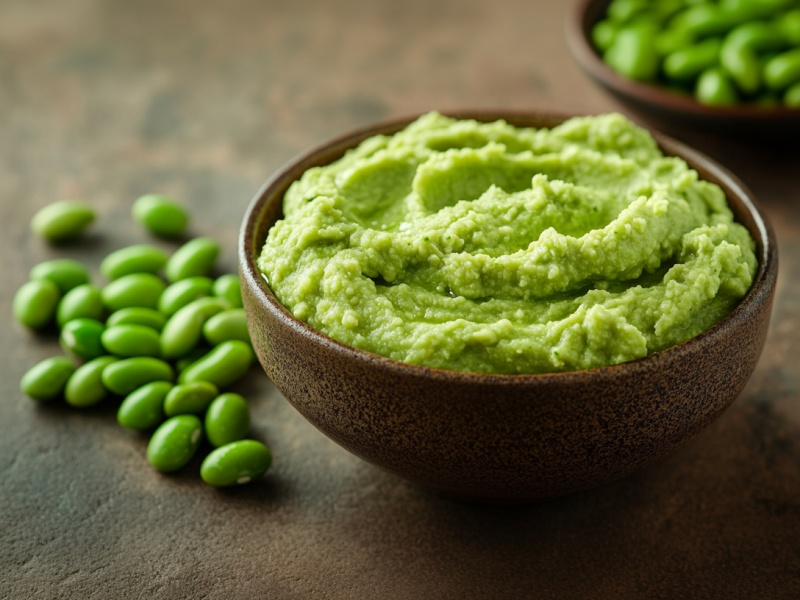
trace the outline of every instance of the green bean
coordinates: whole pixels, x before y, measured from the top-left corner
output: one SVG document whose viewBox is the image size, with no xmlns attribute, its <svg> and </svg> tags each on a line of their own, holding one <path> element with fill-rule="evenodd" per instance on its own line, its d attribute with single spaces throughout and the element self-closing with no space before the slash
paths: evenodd
<svg viewBox="0 0 800 600">
<path fill-rule="evenodd" d="M 203 326 L 207 319 L 229 307 L 228 303 L 220 298 L 200 298 L 178 310 L 167 322 L 161 334 L 161 344 L 163 356 L 168 359 L 173 359 L 183 357 L 193 349 L 201 339 Z"/>
<path fill-rule="evenodd" d="M 168 281 L 172 283 L 191 277 L 205 275 L 212 270 L 220 251 L 218 243 L 210 237 L 200 237 L 192 240 L 180 247 L 169 259 L 166 265 L 165 272 Z"/>
<path fill-rule="evenodd" d="M 723 67 L 736 83 L 739 89 L 748 94 L 754 94 L 761 86 L 761 66 L 757 51 L 771 50 L 780 47 L 781 41 L 775 27 L 763 22 L 751 22 L 739 26 L 734 29 L 726 36 L 720 55 L 720 60 Z"/>
<path fill-rule="evenodd" d="M 213 446 L 218 447 L 244 438 L 250 426 L 250 414 L 247 402 L 241 395 L 233 393 L 219 395 L 209 406 L 205 416 L 205 427 L 207 438 Z"/>
<path fill-rule="evenodd" d="M 719 106 L 731 105 L 736 103 L 738 99 L 736 91 L 732 83 L 726 74 L 719 68 L 711 68 L 703 72 L 697 82 L 695 93 L 698 101 L 706 105 Z"/>
<path fill-rule="evenodd" d="M 180 384 L 176 386 L 169 392 L 164 401 L 164 412 L 168 418 L 180 414 L 190 414 L 203 415 L 211 403 L 219 394 L 218 388 L 214 385 L 206 381 L 196 381 L 196 382 Z"/>
<path fill-rule="evenodd" d="M 135 220 L 156 235 L 171 238 L 179 236 L 184 230 L 188 222 L 188 215 L 185 209 L 173 199 L 163 195 L 155 194 L 148 194 L 137 199 L 132 206 L 132 215 Z"/>
<path fill-rule="evenodd" d="M 695 37 L 704 37 L 710 35 L 718 35 L 724 33 L 739 21 L 732 13 L 721 10 L 716 4 L 706 3 L 689 7 L 675 15 L 669 23 L 669 27 L 675 29 L 683 29 Z"/>
<path fill-rule="evenodd" d="M 165 418 L 163 407 L 164 399 L 173 387 L 172 383 L 161 381 L 156 381 L 144 385 L 130 393 L 124 400 L 118 409 L 117 418 L 120 425 L 129 429 L 142 430 L 158 426 Z"/>
<path fill-rule="evenodd" d="M 602 20 L 593 27 L 591 34 L 592 40 L 594 44 L 601 52 L 607 50 L 613 43 L 617 30 L 616 26 L 609 20 Z"/>
<path fill-rule="evenodd" d="M 159 298 L 166 286 L 163 281 L 154 275 L 146 273 L 138 273 L 124 276 L 113 281 L 102 289 L 102 299 L 107 308 L 112 312 L 131 307 L 157 308 Z"/>
<path fill-rule="evenodd" d="M 64 200 L 47 205 L 38 211 L 31 220 L 31 230 L 52 242 L 61 242 L 76 238 L 95 218 L 95 213 L 91 206 L 85 202 L 74 200 Z"/>
<path fill-rule="evenodd" d="M 668 29 L 657 34 L 654 39 L 654 48 L 659 55 L 664 56 L 691 46 L 695 42 L 695 37 L 690 33 L 684 29 Z"/>
<path fill-rule="evenodd" d="M 119 310 L 111 314 L 107 321 L 106 326 L 111 327 L 118 325 L 142 325 L 156 330 L 160 332 L 163 328 L 168 316 L 154 309 L 139 307 L 130 307 Z"/>
<path fill-rule="evenodd" d="M 142 244 L 122 248 L 106 256 L 100 266 L 101 273 L 110 280 L 115 280 L 127 275 L 138 273 L 148 273 L 155 274 L 165 266 L 168 256 L 160 249 L 152 245 Z"/>
<path fill-rule="evenodd" d="M 244 309 L 232 309 L 221 312 L 207 320 L 203 327 L 203 334 L 205 338 L 211 346 L 215 346 L 225 341 L 232 340 L 240 340 L 249 343 L 251 342 Z"/>
<path fill-rule="evenodd" d="M 16 320 L 30 329 L 41 329 L 53 321 L 61 294 L 57 285 L 48 279 L 27 282 L 21 286 L 15 295 L 13 302 L 13 314 Z"/>
<path fill-rule="evenodd" d="M 37 264 L 30 272 L 30 279 L 35 280 L 48 279 L 57 285 L 61 293 L 65 294 L 76 287 L 89 282 L 89 275 L 85 266 L 77 261 L 69 259 L 54 259 Z"/>
<path fill-rule="evenodd" d="M 764 77 L 765 81 L 770 88 L 777 91 L 784 90 L 800 80 L 800 47 L 778 55 L 772 59 L 765 65 L 764 72 Z"/>
<path fill-rule="evenodd" d="M 35 400 L 43 401 L 52 400 L 63 392 L 67 382 L 76 369 L 71 361 L 65 357 L 60 356 L 46 359 L 40 362 L 27 371 L 23 376 L 20 383 L 20 390 Z"/>
<path fill-rule="evenodd" d="M 80 360 L 90 360 L 98 357 L 107 354 L 101 342 L 101 338 L 105 328 L 101 322 L 90 318 L 76 318 L 65 323 L 60 334 L 60 345 L 66 354 Z"/>
<path fill-rule="evenodd" d="M 627 22 L 635 16 L 645 11 L 648 7 L 649 3 L 645 0 L 615 0 L 609 5 L 607 13 L 610 20 L 617 24 L 623 24 Z"/>
<path fill-rule="evenodd" d="M 237 340 L 225 341 L 216 347 L 204 357 L 200 359 L 185 369 L 180 375 L 179 383 L 187 383 L 198 381 L 209 381 L 221 389 L 231 384 L 243 376 L 248 370 L 254 359 L 254 354 L 249 344 Z"/>
<path fill-rule="evenodd" d="M 668 77 L 679 80 L 688 80 L 696 77 L 705 70 L 716 65 L 719 59 L 722 43 L 719 38 L 710 38 L 695 45 L 673 52 L 664 59 L 663 70 Z"/>
<path fill-rule="evenodd" d="M 643 81 L 651 81 L 657 76 L 659 64 L 658 57 L 654 44 L 654 31 L 647 27 L 624 27 L 618 33 L 613 44 L 605 54 L 605 60 L 611 67 L 623 75 L 632 79 Z"/>
<path fill-rule="evenodd" d="M 202 422 L 194 415 L 180 415 L 171 418 L 160 425 L 153 435 L 148 445 L 147 452 L 148 461 L 157 469 L 163 472 L 171 472 L 180 468 L 190 461 L 196 451 L 202 438 Z"/>
<path fill-rule="evenodd" d="M 96 404 L 105 398 L 109 392 L 102 382 L 102 375 L 105 369 L 120 360 L 112 356 L 101 356 L 90 361 L 78 368 L 68 380 L 65 390 L 65 399 L 70 405 L 78 407 L 87 407 Z"/>
<path fill-rule="evenodd" d="M 241 291 L 241 285 L 239 277 L 240 276 L 229 274 L 218 277 L 213 285 L 213 295 L 219 297 L 224 298 L 230 304 L 231 308 L 241 308 L 243 305 Z"/>
<path fill-rule="evenodd" d="M 170 382 L 174 381 L 174 372 L 171 366 L 162 360 L 150 357 L 137 357 L 125 359 L 110 365 L 102 372 L 102 382 L 108 390 L 120 395 L 126 395 L 146 384 L 155 381 L 165 381 Z"/>
<path fill-rule="evenodd" d="M 795 9 L 784 14 L 776 20 L 776 25 L 786 43 L 790 45 L 796 46 L 800 45 L 800 9 Z"/>
<path fill-rule="evenodd" d="M 102 319 L 105 311 L 101 289 L 91 284 L 82 284 L 69 291 L 61 300 L 57 309 L 57 323 L 62 327 L 69 321 L 80 318 L 86 318 L 98 320 Z"/>
<path fill-rule="evenodd" d="M 800 81 L 787 89 L 783 99 L 785 105 L 791 108 L 800 108 Z"/>
<path fill-rule="evenodd" d="M 159 333 L 154 329 L 141 325 L 125 324 L 113 326 L 105 330 L 102 335 L 102 344 L 109 353 L 122 357 L 135 357 L 140 356 L 159 357 L 161 354 Z"/>
<path fill-rule="evenodd" d="M 272 459 L 269 449 L 259 442 L 252 440 L 240 440 L 220 447 L 212 451 L 201 464 L 201 477 L 206 483 L 216 486 L 229 486 L 248 483 L 254 478 L 266 472 L 271 465 Z"/>
<path fill-rule="evenodd" d="M 190 277 L 169 285 L 159 299 L 159 310 L 166 315 L 170 316 L 191 302 L 200 298 L 210 296 L 214 284 L 213 280 L 207 277 L 199 276 Z"/>
</svg>

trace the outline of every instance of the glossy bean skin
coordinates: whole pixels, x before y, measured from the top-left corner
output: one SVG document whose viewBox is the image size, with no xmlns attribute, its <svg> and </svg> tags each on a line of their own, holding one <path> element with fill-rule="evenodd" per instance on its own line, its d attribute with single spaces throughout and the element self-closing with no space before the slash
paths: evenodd
<svg viewBox="0 0 800 600">
<path fill-rule="evenodd" d="M 783 99 L 785 105 L 791 108 L 800 108 L 800 81 L 789 88 L 786 92 Z"/>
<path fill-rule="evenodd" d="M 721 10 L 719 6 L 709 3 L 703 3 L 685 9 L 674 16 L 669 24 L 669 28 L 681 29 L 698 38 L 710 35 L 716 35 L 724 33 L 734 25 L 748 19 L 741 15 L 735 15 L 730 12 Z"/>
<path fill-rule="evenodd" d="M 241 291 L 241 284 L 239 276 L 230 274 L 226 274 L 217 278 L 213 285 L 213 295 L 225 299 L 230 304 L 231 308 L 242 308 L 243 306 Z"/>
<path fill-rule="evenodd" d="M 177 372 L 180 373 L 193 363 L 207 355 L 211 350 L 211 348 L 204 346 L 198 346 L 186 355 L 175 362 L 175 367 Z"/>
<path fill-rule="evenodd" d="M 203 415 L 211 403 L 219 394 L 218 388 L 214 385 L 206 381 L 196 381 L 196 382 L 180 384 L 173 387 L 164 400 L 164 412 L 168 418 L 174 416 L 181 414 L 188 414 Z"/>
<path fill-rule="evenodd" d="M 40 263 L 33 267 L 30 272 L 30 280 L 37 280 L 48 279 L 57 285 L 62 295 L 67 293 L 76 287 L 85 284 L 89 282 L 89 274 L 85 266 L 81 263 L 77 261 L 69 259 L 55 259 Z"/>
<path fill-rule="evenodd" d="M 172 198 L 158 194 L 148 194 L 137 199 L 132 206 L 132 215 L 135 220 L 153 233 L 162 237 L 173 238 L 181 235 L 188 224 L 188 214 L 184 208 Z"/>
<path fill-rule="evenodd" d="M 120 395 L 127 395 L 143 385 L 156 381 L 174 382 L 174 372 L 171 366 L 162 360 L 150 357 L 137 357 L 121 360 L 109 365 L 102 373 L 102 383 L 108 390 Z"/>
<path fill-rule="evenodd" d="M 115 312 L 110 315 L 106 323 L 106 327 L 112 327 L 118 325 L 140 325 L 148 327 L 160 332 L 163 328 L 167 320 L 167 316 L 159 311 L 152 309 L 140 307 L 129 307 Z"/>
<path fill-rule="evenodd" d="M 91 284 L 84 284 L 76 287 L 69 291 L 60 301 L 57 310 L 57 323 L 62 327 L 69 321 L 80 318 L 88 318 L 97 320 L 101 320 L 105 312 L 101 289 Z"/>
<path fill-rule="evenodd" d="M 207 483 L 214 486 L 223 487 L 248 483 L 254 478 L 261 475 L 267 471 L 271 465 L 272 459 L 269 449 L 259 442 L 252 440 L 240 440 L 220 447 L 211 452 L 202 463 L 201 470 L 201 477 Z"/>
<path fill-rule="evenodd" d="M 720 54 L 721 65 L 734 80 L 738 88 L 745 93 L 753 94 L 759 90 L 762 81 L 761 64 L 757 51 L 773 50 L 779 48 L 782 42 L 779 34 L 775 27 L 767 23 L 761 22 L 751 22 L 736 27 L 726 36 Z"/>
<path fill-rule="evenodd" d="M 625 27 L 618 32 L 612 45 L 605 54 L 604 59 L 611 67 L 626 77 L 640 81 L 651 81 L 656 78 L 659 68 L 659 58 L 654 43 L 655 31 L 648 27 Z"/>
<path fill-rule="evenodd" d="M 250 426 L 250 414 L 249 407 L 246 401 L 241 395 L 233 393 L 226 393 L 215 398 L 207 410 L 204 423 L 207 438 L 213 446 L 218 447 L 243 439 L 247 433 Z"/>
<path fill-rule="evenodd" d="M 172 315 L 182 308 L 195 300 L 205 297 L 211 296 L 212 288 L 214 284 L 213 280 L 207 277 L 199 276 L 194 277 L 190 277 L 169 285 L 159 299 L 159 311 L 169 316 Z"/>
<path fill-rule="evenodd" d="M 102 376 L 105 369 L 120 360 L 112 356 L 101 356 L 90 361 L 78 368 L 68 380 L 65 390 L 65 400 L 71 405 L 77 407 L 87 407 L 98 403 L 108 395 L 108 389 L 103 385 Z"/>
<path fill-rule="evenodd" d="M 800 81 L 800 47 L 778 55 L 768 61 L 764 68 L 764 77 L 765 81 L 770 88 L 777 91 L 783 90 Z"/>
<path fill-rule="evenodd" d="M 73 239 L 80 235 L 85 228 L 95 220 L 95 213 L 91 206 L 86 202 L 74 200 L 64 200 L 47 205 L 38 211 L 31 220 L 31 230 L 51 242 L 60 242 Z"/>
<path fill-rule="evenodd" d="M 602 20 L 593 27 L 591 35 L 594 45 L 602 52 L 606 51 L 613 44 L 617 31 L 617 26 L 609 20 Z"/>
<path fill-rule="evenodd" d="M 48 325 L 53 321 L 61 295 L 58 285 L 47 279 L 26 282 L 16 293 L 13 302 L 13 314 L 16 320 L 30 329 L 38 330 Z"/>
<path fill-rule="evenodd" d="M 695 45 L 673 52 L 665 58 L 663 65 L 664 72 L 668 77 L 678 80 L 687 80 L 692 79 L 707 69 L 716 65 L 719 59 L 722 42 L 719 38 L 711 38 Z"/>
<path fill-rule="evenodd" d="M 705 71 L 698 79 L 695 92 L 696 98 L 703 104 L 715 106 L 722 106 L 735 104 L 739 99 L 733 84 L 725 73 L 719 68 L 713 68 Z"/>
<path fill-rule="evenodd" d="M 215 346 L 223 342 L 231 340 L 239 340 L 249 343 L 251 342 L 246 319 L 245 311 L 240 308 L 223 311 L 217 314 L 207 320 L 203 327 L 203 334 L 205 338 L 211 346 Z"/>
<path fill-rule="evenodd" d="M 668 29 L 657 34 L 654 39 L 654 47 L 659 55 L 665 56 L 691 46 L 695 43 L 695 37 L 688 32 L 682 29 Z"/>
<path fill-rule="evenodd" d="M 35 400 L 42 401 L 52 400 L 62 394 L 68 380 L 75 371 L 73 363 L 67 357 L 59 356 L 46 359 L 35 365 L 24 374 L 20 382 L 20 390 Z"/>
<path fill-rule="evenodd" d="M 154 329 L 142 325 L 127 324 L 123 325 L 116 325 L 106 329 L 102 334 L 102 344 L 108 352 L 120 357 L 160 357 L 161 353 L 159 333 Z"/>
<path fill-rule="evenodd" d="M 161 334 L 161 346 L 163 356 L 168 359 L 181 358 L 193 350 L 201 339 L 203 326 L 208 318 L 230 307 L 224 299 L 212 297 L 195 300 L 177 311 L 167 322 Z"/>
<path fill-rule="evenodd" d="M 105 329 L 104 325 L 95 319 L 85 318 L 80 318 L 67 321 L 61 331 L 59 341 L 64 353 L 81 361 L 91 360 L 107 353 L 101 341 L 102 335 Z"/>
<path fill-rule="evenodd" d="M 149 463 L 161 472 L 171 472 L 180 468 L 190 461 L 195 453 L 202 439 L 202 423 L 196 415 L 180 415 L 171 418 L 160 425 L 153 435 L 148 445 L 147 456 Z"/>
<path fill-rule="evenodd" d="M 781 16 L 776 22 L 776 26 L 787 43 L 791 45 L 800 45 L 800 8 L 788 12 Z"/>
<path fill-rule="evenodd" d="M 143 430 L 158 426 L 166 419 L 163 408 L 164 400 L 173 386 L 170 382 L 156 381 L 144 385 L 130 393 L 123 401 L 118 410 L 117 419 L 120 425 L 127 428 L 137 430 Z"/>
<path fill-rule="evenodd" d="M 191 240 L 182 246 L 169 258 L 165 270 L 166 278 L 172 283 L 191 277 L 205 275 L 212 270 L 220 250 L 218 243 L 210 237 L 202 237 Z"/>
<path fill-rule="evenodd" d="M 137 273 L 148 273 L 155 274 L 163 268 L 167 261 L 167 255 L 160 249 L 151 245 L 141 244 L 122 248 L 106 256 L 100 266 L 101 273 L 110 280 L 115 280 L 126 275 Z"/>
<path fill-rule="evenodd" d="M 137 273 L 124 276 L 113 281 L 102 289 L 102 298 L 105 305 L 112 313 L 124 308 L 137 307 L 156 309 L 158 305 L 158 301 L 166 286 L 164 282 L 153 274 L 143 273 Z"/>
<path fill-rule="evenodd" d="M 254 359 L 254 354 L 249 344 L 236 340 L 224 342 L 213 349 L 208 354 L 185 369 L 180 375 L 179 383 L 189 383 L 195 381 L 209 381 L 221 389 L 236 381 L 246 374 Z"/>
</svg>

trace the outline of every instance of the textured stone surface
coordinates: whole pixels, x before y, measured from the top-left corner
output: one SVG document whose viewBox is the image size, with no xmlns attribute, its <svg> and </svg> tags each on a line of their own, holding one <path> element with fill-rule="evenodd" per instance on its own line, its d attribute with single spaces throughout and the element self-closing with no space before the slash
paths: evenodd
<svg viewBox="0 0 800 600">
<path fill-rule="evenodd" d="M 252 486 L 222 492 L 203 485 L 197 474 L 199 458 L 178 475 L 162 476 L 145 464 L 146 437 L 119 429 L 113 402 L 87 411 L 32 404 L 18 390 L 18 378 L 35 362 L 58 352 L 54 335 L 33 336 L 10 321 L 12 296 L 33 264 L 56 255 L 86 260 L 99 283 L 98 262 L 107 251 L 148 238 L 129 219 L 130 202 L 148 190 L 173 194 L 193 208 L 192 233 L 215 235 L 224 245 L 223 270 L 233 272 L 240 215 L 263 180 L 292 155 L 329 136 L 381 118 L 438 108 L 519 107 L 595 113 L 620 108 L 582 75 L 569 56 L 561 33 L 568 2 L 507 0 L 387 1 L 139 0 L 3 0 L 0 9 L 0 247 L 4 267 L 0 309 L 6 320 L 0 342 L 0 598 L 332 598 L 781 598 L 800 597 L 800 171 L 799 151 L 684 131 L 669 131 L 721 160 L 756 192 L 776 228 L 782 261 L 772 329 L 755 375 L 733 406 L 703 435 L 665 460 L 617 483 L 542 505 L 511 508 L 465 505 L 429 495 L 351 456 L 305 422 L 258 372 L 234 388 L 252 401 L 253 435 L 271 445 L 276 459 L 269 476 Z M 28 220 L 39 206 L 64 197 L 83 197 L 98 206 L 101 221 L 81 244 L 50 248 L 29 233 Z"/>
</svg>

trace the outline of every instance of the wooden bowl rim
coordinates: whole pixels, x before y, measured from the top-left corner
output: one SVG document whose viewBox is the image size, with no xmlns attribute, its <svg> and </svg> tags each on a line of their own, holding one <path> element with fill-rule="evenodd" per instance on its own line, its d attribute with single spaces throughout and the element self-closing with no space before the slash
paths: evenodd
<svg viewBox="0 0 800 600">
<path fill-rule="evenodd" d="M 759 266 L 750 290 L 735 309 L 711 328 L 684 342 L 633 361 L 616 365 L 573 371 L 536 374 L 491 374 L 446 370 L 404 363 L 347 345 L 332 338 L 294 317 L 277 299 L 265 283 L 255 261 L 262 248 L 254 248 L 256 232 L 275 189 L 283 186 L 284 190 L 308 169 L 318 164 L 321 155 L 336 153 L 340 155 L 369 137 L 380 134 L 392 135 L 422 115 L 418 114 L 383 121 L 359 128 L 319 144 L 300 154 L 280 168 L 260 188 L 246 210 L 239 233 L 238 256 L 241 276 L 262 309 L 299 334 L 314 341 L 344 360 L 352 360 L 370 364 L 375 368 L 412 376 L 479 385 L 562 385 L 585 377 L 622 378 L 658 368 L 667 368 L 686 353 L 717 343 L 727 334 L 728 329 L 747 319 L 752 309 L 768 301 L 775 287 L 778 263 L 777 246 L 771 224 L 757 209 L 752 192 L 733 174 L 706 155 L 659 132 L 649 130 L 662 150 L 668 155 L 675 155 L 706 170 L 732 191 L 736 197 L 727 201 L 739 203 L 753 220 L 757 231 L 748 230 L 756 241 Z M 441 111 L 444 115 L 460 119 L 474 119 L 485 123 L 501 119 L 510 122 L 523 119 L 545 122 L 549 128 L 577 115 L 539 111 L 503 110 L 477 110 Z"/>
<path fill-rule="evenodd" d="M 599 7 L 609 5 L 612 0 L 578 0 L 575 5 L 566 25 L 566 35 L 569 48 L 577 61 L 591 76 L 608 87 L 620 93 L 646 103 L 658 106 L 664 109 L 689 113 L 693 115 L 728 119 L 738 122 L 759 122 L 764 124 L 787 120 L 789 121 L 800 120 L 800 108 L 789 108 L 781 106 L 772 108 L 765 108 L 747 104 L 725 107 L 714 107 L 701 104 L 692 97 L 678 94 L 659 86 L 629 79 L 616 72 L 603 61 L 591 42 L 589 37 L 591 28 L 597 20 L 591 18 L 595 13 L 600 14 Z"/>
</svg>

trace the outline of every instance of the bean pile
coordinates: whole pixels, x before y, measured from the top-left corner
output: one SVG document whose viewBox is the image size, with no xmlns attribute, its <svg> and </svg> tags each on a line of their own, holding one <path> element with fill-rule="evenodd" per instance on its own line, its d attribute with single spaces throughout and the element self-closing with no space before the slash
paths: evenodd
<svg viewBox="0 0 800 600">
<path fill-rule="evenodd" d="M 93 406 L 112 394 L 124 397 L 116 416 L 121 426 L 136 430 L 155 429 L 147 448 L 147 460 L 159 471 L 170 472 L 181 468 L 193 458 L 204 436 L 214 448 L 201 464 L 201 479 L 216 487 L 244 484 L 267 471 L 272 461 L 269 449 L 258 441 L 244 439 L 250 426 L 249 406 L 241 395 L 220 391 L 245 375 L 255 359 L 242 306 L 239 277 L 232 275 L 209 278 L 219 254 L 219 244 L 209 237 L 191 239 L 169 256 L 158 247 L 146 244 L 126 247 L 107 255 L 100 265 L 100 272 L 109 282 L 102 288 L 92 284 L 86 266 L 71 259 L 55 259 L 36 265 L 14 298 L 13 312 L 17 321 L 35 331 L 55 325 L 60 329 L 59 341 L 65 355 L 48 358 L 32 367 L 21 379 L 20 389 L 34 400 L 50 401 L 63 396 L 69 405 L 80 408 Z M 33 217 L 31 229 L 53 243 L 76 238 L 96 218 L 92 207 L 82 201 L 60 201 L 44 208 Z M 166 196 L 150 195 L 138 199 L 132 207 L 133 218 L 157 236 L 172 237 L 181 236 L 189 217 L 180 205 Z M 166 282 L 159 275 L 163 270 Z"/>
<path fill-rule="evenodd" d="M 701 0 L 612 0 L 605 17 L 593 27 L 592 40 L 608 65 L 627 78 L 647 82 L 659 82 L 676 91 L 692 93 L 698 101 L 706 105 L 721 106 L 750 102 L 766 107 L 783 105 L 792 108 L 800 108 L 800 0 L 722 0 L 718 2 Z"/>
</svg>

